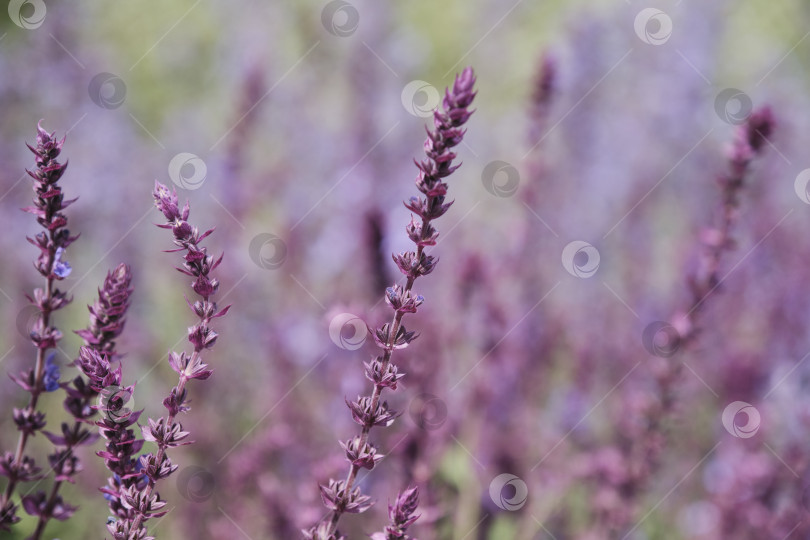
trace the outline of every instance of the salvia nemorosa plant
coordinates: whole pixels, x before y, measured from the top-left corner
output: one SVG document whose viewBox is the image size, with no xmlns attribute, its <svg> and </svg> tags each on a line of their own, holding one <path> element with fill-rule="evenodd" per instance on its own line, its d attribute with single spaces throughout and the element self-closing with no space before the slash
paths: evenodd
<svg viewBox="0 0 810 540">
<path fill-rule="evenodd" d="M 660 402 L 647 408 L 637 425 L 644 426 L 643 431 L 623 434 L 632 443 L 623 447 L 626 474 L 620 476 L 614 489 L 619 493 L 623 502 L 611 515 L 602 516 L 606 529 L 623 530 L 634 516 L 638 499 L 644 492 L 660 465 L 661 454 L 666 437 L 666 423 L 674 413 L 676 407 L 683 363 L 675 358 L 667 358 L 678 350 L 686 348 L 696 340 L 701 329 L 699 316 L 708 299 L 721 288 L 723 280 L 721 273 L 723 256 L 734 248 L 733 230 L 739 214 L 740 197 L 753 159 L 762 153 L 774 129 L 773 116 L 768 106 L 753 112 L 743 124 L 738 127 L 728 154 L 728 171 L 716 177 L 721 193 L 714 224 L 702 231 L 700 264 L 696 271 L 688 277 L 689 297 L 687 307 L 673 316 L 669 328 L 660 330 L 668 333 L 668 344 L 658 352 L 668 360 L 660 362 L 655 372 L 656 393 Z"/>
<path fill-rule="evenodd" d="M 134 485 L 145 486 L 145 477 L 140 473 L 137 456 L 145 441 L 136 438 L 133 427 L 141 414 L 127 408 L 134 390 L 134 386 L 122 387 L 122 368 L 119 355 L 112 340 L 123 330 L 124 317 L 132 291 L 130 269 L 122 263 L 116 269 L 109 273 L 99 293 L 99 298 L 91 308 L 91 324 L 87 329 L 79 332 L 86 343 L 80 348 L 79 357 L 74 363 L 88 379 L 86 384 L 79 383 L 80 378 L 74 379 L 74 388 L 82 388 L 82 393 L 75 392 L 76 401 L 71 404 L 71 409 L 80 407 L 86 422 L 96 411 L 100 412 L 100 418 L 94 422 L 101 437 L 106 441 L 104 450 L 97 453 L 111 474 L 107 485 L 101 488 L 113 518 L 112 522 L 134 518 L 134 509 L 126 504 L 125 496 L 128 488 Z M 87 409 L 88 400 L 94 398 L 96 403 Z"/>
<path fill-rule="evenodd" d="M 0 461 L 0 473 L 8 479 L 0 501 L 0 530 L 7 531 L 20 520 L 14 494 L 21 483 L 43 479 L 53 472 L 53 482 L 48 491 L 31 489 L 19 498 L 25 511 L 38 519 L 32 540 L 40 539 L 50 519 L 67 520 L 77 509 L 64 501 L 59 491 L 65 482 L 73 482 L 82 469 L 76 448 L 93 443 L 100 435 L 107 443 L 99 454 L 112 475 L 102 490 L 112 514 L 107 527 L 117 540 L 139 540 L 147 538 L 146 520 L 161 515 L 164 504 L 156 490 L 156 483 L 176 470 L 166 453 L 167 449 L 190 443 L 185 440 L 188 434 L 176 420 L 177 415 L 188 410 L 186 384 L 190 379 L 206 379 L 213 373 L 202 360 L 201 351 L 212 348 L 218 336 L 209 326 L 211 320 L 224 315 L 229 308 L 218 310 L 213 298 L 220 283 L 210 275 L 223 258 L 214 259 L 199 243 L 213 231 L 199 232 L 188 223 L 189 204 L 179 208 L 176 194 L 157 183 L 154 193 L 155 203 L 168 222 L 159 226 L 173 230 L 176 251 L 185 251 L 183 267 L 177 269 L 193 278 L 192 289 L 201 299 L 188 304 L 200 320 L 187 333 L 193 348 L 192 353 L 169 353 L 169 363 L 180 379 L 164 402 L 169 414 L 142 427 L 143 440 L 134 434 L 141 413 L 127 408 L 135 386 L 123 386 L 121 358 L 114 344 L 123 329 L 132 291 L 130 270 L 124 263 L 109 272 L 90 311 L 89 327 L 76 332 L 84 340 L 74 364 L 82 374 L 62 383 L 54 352 L 63 334 L 53 325 L 52 314 L 72 300 L 56 286 L 72 272 L 65 258 L 65 250 L 78 237 L 70 235 L 63 210 L 75 200 L 65 200 L 59 182 L 67 166 L 57 160 L 64 143 L 38 125 L 37 144 L 29 147 L 36 157 L 36 169 L 27 172 L 34 179 L 34 205 L 23 210 L 33 214 L 44 230 L 28 240 L 41 251 L 33 266 L 45 280 L 45 287 L 36 289 L 27 299 L 37 308 L 37 316 L 29 336 L 37 351 L 34 367 L 10 378 L 30 394 L 27 407 L 14 410 L 13 417 L 19 433 L 16 451 L 4 453 Z M 61 423 L 61 433 L 43 432 L 56 449 L 48 456 L 49 470 L 45 470 L 26 452 L 28 440 L 45 427 L 45 414 L 36 408 L 42 393 L 65 389 L 64 407 L 73 420 Z M 147 440 L 156 443 L 158 452 L 138 455 Z"/>
<path fill-rule="evenodd" d="M 37 222 L 44 230 L 27 240 L 39 249 L 39 254 L 33 266 L 45 281 L 44 288 L 37 288 L 28 299 L 39 311 L 30 332 L 31 342 L 36 350 L 35 366 L 12 378 L 16 384 L 31 395 L 25 408 L 13 408 L 14 422 L 19 432 L 16 448 L 13 452 L 5 452 L 0 460 L 0 474 L 8 478 L 8 482 L 0 500 L 0 530 L 6 530 L 20 519 L 17 513 L 17 505 L 12 499 L 18 484 L 42 478 L 42 469 L 26 451 L 27 442 L 45 427 L 45 414 L 37 409 L 40 395 L 59 389 L 59 368 L 55 361 L 54 349 L 63 335 L 53 323 L 52 314 L 72 301 L 70 296 L 56 285 L 70 274 L 71 268 L 65 259 L 65 250 L 77 237 L 71 235 L 67 227 L 67 217 L 63 212 L 75 199 L 66 201 L 59 183 L 68 164 L 58 162 L 64 141 L 45 131 L 39 123 L 36 146 L 27 146 L 35 155 L 36 167 L 27 173 L 33 179 L 34 205 L 23 209 L 36 217 Z M 29 514 L 43 516 L 45 508 L 55 519 L 68 519 L 75 509 L 61 501 L 57 494 L 51 501 L 43 491 L 23 496 L 22 505 Z M 57 452 L 55 464 L 51 455 L 49 459 L 62 470 L 71 468 L 71 463 L 62 467 Z"/>
<path fill-rule="evenodd" d="M 193 349 L 190 353 L 169 351 L 169 364 L 178 375 L 178 382 L 163 403 L 168 415 L 157 419 L 150 418 L 147 425 L 142 427 L 144 439 L 157 445 L 157 452 L 141 455 L 135 467 L 138 480 L 120 491 L 121 503 L 128 511 L 127 516 L 109 524 L 108 528 L 117 540 L 139 540 L 148 538 L 146 524 L 149 519 L 163 515 L 166 503 L 156 490 L 158 482 L 170 476 L 177 468 L 168 455 L 167 450 L 192 443 L 176 416 L 189 410 L 187 384 L 191 379 L 207 380 L 213 372 L 203 360 L 203 351 L 213 348 L 218 336 L 210 326 L 211 321 L 226 314 L 230 306 L 219 310 L 213 298 L 219 287 L 219 281 L 211 275 L 223 260 L 210 255 L 200 242 L 212 233 L 213 228 L 201 233 L 187 221 L 190 211 L 188 201 L 181 209 L 176 192 L 157 182 L 153 194 L 156 206 L 167 222 L 158 226 L 172 231 L 177 248 L 169 251 L 184 252 L 182 267 L 177 270 L 193 279 L 191 287 L 199 298 L 188 305 L 198 318 L 198 323 L 188 329 L 188 339 Z"/>
<path fill-rule="evenodd" d="M 88 328 L 75 332 L 84 340 L 81 355 L 74 363 L 88 378 L 87 382 L 81 375 L 60 385 L 65 391 L 64 407 L 74 419 L 71 424 L 65 422 L 61 423 L 61 434 L 45 432 L 46 436 L 58 449 L 48 457 L 54 476 L 54 482 L 47 498 L 40 496 L 37 501 L 38 521 L 34 539 L 40 538 L 49 519 L 59 517 L 65 508 L 59 492 L 64 482 L 74 482 L 74 476 L 82 469 L 75 451 L 78 446 L 93 444 L 100 434 L 90 428 L 99 408 L 107 418 L 95 423 L 106 436 L 104 429 L 110 419 L 110 396 L 121 397 L 116 387 L 103 383 L 112 381 L 97 378 L 98 372 L 94 370 L 84 361 L 92 351 L 98 356 L 102 356 L 108 364 L 119 359 L 115 346 L 115 340 L 123 330 L 131 292 L 131 274 L 129 268 L 122 263 L 107 275 L 102 286 L 98 291 L 98 298 L 92 306 L 88 306 L 90 317 Z M 115 440 L 100 455 L 109 460 L 126 449 L 121 440 Z"/>
<path fill-rule="evenodd" d="M 407 330 L 401 321 L 406 313 L 415 313 L 425 299 L 412 290 L 416 278 L 432 273 L 437 261 L 425 252 L 426 247 L 435 245 L 439 234 L 431 222 L 446 213 L 452 203 L 446 201 L 448 185 L 443 181 L 460 166 L 452 164 L 457 155 L 451 150 L 461 142 L 465 133 L 463 126 L 474 111 L 469 110 L 476 93 L 473 89 L 476 77 L 469 66 L 456 78 L 452 87 L 447 89 L 443 101 L 443 110 L 434 111 L 434 129 L 429 131 L 424 147 L 428 160 L 416 163 L 419 172 L 415 183 L 422 196 L 411 197 L 405 205 L 414 215 L 405 230 L 416 250 L 393 255 L 394 261 L 406 278 L 405 286 L 395 285 L 386 289 L 384 299 L 394 312 L 393 320 L 373 332 L 374 340 L 383 352 L 365 365 L 365 375 L 373 384 L 372 393 L 347 403 L 355 422 L 361 426 L 360 434 L 340 443 L 350 464 L 346 480 L 329 479 L 328 484 L 320 486 L 323 501 L 330 513 L 322 522 L 303 533 L 309 540 L 337 540 L 345 538 L 338 530 L 338 523 L 343 513 L 362 513 L 373 505 L 371 497 L 362 493 L 356 482 L 361 469 L 371 470 L 383 457 L 369 440 L 372 427 L 386 427 L 392 424 L 397 415 L 382 398 L 384 388 L 396 390 L 398 382 L 404 375 L 392 361 L 393 350 L 406 348 L 417 336 L 416 332 Z M 418 490 L 410 489 L 401 493 L 391 511 L 391 524 L 374 538 L 390 540 L 408 538 L 404 530 L 419 516 L 414 516 L 418 501 Z"/>
<path fill-rule="evenodd" d="M 734 249 L 733 228 L 738 219 L 740 199 L 752 160 L 764 151 L 766 144 L 774 129 L 774 120 L 770 108 L 766 107 L 753 112 L 744 124 L 738 127 L 728 155 L 728 171 L 716 178 L 720 189 L 720 201 L 714 224 L 704 230 L 701 236 L 702 250 L 700 265 L 696 272 L 688 277 L 690 298 L 686 309 L 674 315 L 671 323 L 676 332 L 673 347 L 684 348 L 691 344 L 699 334 L 698 317 L 705 303 L 722 286 L 721 267 L 723 255 Z M 656 373 L 662 405 L 648 420 L 648 426 L 657 429 L 662 419 L 659 415 L 665 415 L 672 409 L 675 391 L 681 368 L 682 362 L 667 362 L 662 364 L 663 369 Z"/>
</svg>

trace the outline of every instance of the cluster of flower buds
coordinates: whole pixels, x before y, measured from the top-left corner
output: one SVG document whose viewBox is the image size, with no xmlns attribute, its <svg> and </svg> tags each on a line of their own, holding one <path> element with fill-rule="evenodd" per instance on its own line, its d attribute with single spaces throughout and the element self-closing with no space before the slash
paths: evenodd
<svg viewBox="0 0 810 540">
<path fill-rule="evenodd" d="M 419 335 L 414 331 L 407 331 L 404 325 L 399 324 L 395 333 L 390 330 L 396 325 L 386 323 L 382 326 L 374 330 L 374 339 L 378 346 L 388 351 L 398 349 L 402 349 L 408 346 Z M 397 315 L 402 316 L 401 312 Z"/>
<path fill-rule="evenodd" d="M 77 199 L 65 200 L 59 183 L 68 165 L 57 161 L 64 142 L 42 128 L 40 123 L 37 127 L 36 146 L 26 145 L 34 153 L 36 168 L 26 171 L 33 180 L 34 204 L 22 210 L 34 215 L 43 230 L 27 240 L 40 250 L 34 266 L 47 283 L 46 287 L 37 289 L 27 298 L 38 310 L 38 315 L 30 331 L 30 340 L 37 350 L 37 359 L 34 367 L 11 377 L 21 388 L 30 394 L 28 406 L 13 411 L 14 421 L 20 434 L 16 452 L 0 455 L 0 475 L 8 477 L 8 483 L 0 498 L 0 531 L 6 531 L 20 519 L 17 515 L 17 506 L 12 500 L 17 484 L 38 478 L 40 470 L 33 459 L 24 455 L 27 440 L 45 427 L 45 415 L 35 409 L 41 393 L 58 390 L 60 373 L 53 356 L 45 352 L 56 347 L 63 334 L 52 324 L 51 314 L 69 303 L 71 299 L 69 295 L 55 287 L 54 283 L 69 277 L 71 266 L 64 258 L 66 249 L 77 237 L 71 235 L 66 227 L 68 221 L 63 211 Z M 52 503 L 45 493 L 36 493 L 23 498 L 23 508 L 30 514 L 42 516 L 43 502 L 52 512 L 54 518 L 67 519 L 73 510 L 54 498 Z"/>
<path fill-rule="evenodd" d="M 370 396 L 359 396 L 356 400 L 350 402 L 347 399 L 347 404 L 352 414 L 354 421 L 365 428 L 369 428 L 374 426 L 385 427 L 391 425 L 399 413 L 389 409 L 387 402 L 382 402 L 376 401 Z"/>
<path fill-rule="evenodd" d="M 448 186 L 443 180 L 460 166 L 452 164 L 457 155 L 451 150 L 462 141 L 465 131 L 462 127 L 473 113 L 469 108 L 476 94 L 474 90 L 475 78 L 472 68 L 467 68 L 456 78 L 452 88 L 446 89 L 442 110 L 434 111 L 434 129 L 429 131 L 424 147 L 427 160 L 416 163 L 419 172 L 415 183 L 422 196 L 411 197 L 404 205 L 413 213 L 405 232 L 416 247 L 416 251 L 393 254 L 393 259 L 407 279 L 405 286 L 395 285 L 386 289 L 385 300 L 394 312 L 393 320 L 372 331 L 375 342 L 383 351 L 382 355 L 365 364 L 366 377 L 374 383 L 373 393 L 347 402 L 353 418 L 362 428 L 360 435 L 341 443 L 351 467 L 345 481 L 330 480 L 328 485 L 321 485 L 322 498 L 331 515 L 319 524 L 304 532 L 306 538 L 312 540 L 338 540 L 342 537 L 337 528 L 341 513 L 366 511 L 372 504 L 354 485 L 359 468 L 372 469 L 382 457 L 368 439 L 373 426 L 387 427 L 399 416 L 380 397 L 384 388 L 396 389 L 398 381 L 404 376 L 391 361 L 393 351 L 407 347 L 419 334 L 406 330 L 401 320 L 406 313 L 414 313 L 424 301 L 423 297 L 413 292 L 412 287 L 417 277 L 429 274 L 435 268 L 436 260 L 423 252 L 425 248 L 436 244 L 439 233 L 432 224 L 433 220 L 445 214 L 453 202 L 446 202 Z M 396 517 L 381 538 L 405 538 L 404 531 L 416 518 L 411 516 L 415 510 L 418 496 L 413 488 L 398 498 Z"/>
<path fill-rule="evenodd" d="M 409 540 L 412 538 L 406 534 L 406 529 L 420 517 L 416 512 L 418 504 L 418 487 L 412 487 L 400 493 L 393 505 L 389 504 L 389 525 L 386 526 L 383 532 L 378 532 L 371 535 L 371 540 Z"/>
<path fill-rule="evenodd" d="M 124 522 L 135 517 L 135 511 L 126 502 L 128 492 L 132 489 L 142 489 L 145 485 L 145 477 L 141 472 L 138 455 L 145 441 L 137 438 L 133 429 L 141 415 L 141 411 L 133 411 L 128 406 L 134 391 L 134 386 L 122 387 L 122 372 L 120 364 L 114 369 L 109 359 L 109 354 L 102 352 L 91 346 L 83 346 L 75 364 L 89 380 L 87 386 L 97 397 L 97 403 L 90 408 L 101 413 L 100 417 L 95 423 L 106 442 L 104 450 L 97 453 L 104 461 L 107 468 L 112 474 L 105 487 L 101 488 L 114 519 L 108 528 L 114 534 L 117 521 Z"/>
<path fill-rule="evenodd" d="M 424 253 L 417 254 L 413 252 L 406 252 L 398 254 L 393 254 L 393 259 L 402 273 L 410 280 L 414 280 L 418 277 L 430 274 L 433 270 L 437 261 L 430 255 Z"/>
<path fill-rule="evenodd" d="M 346 482 L 342 480 L 330 480 L 328 485 L 320 485 L 321 496 L 325 506 L 332 511 L 343 513 L 362 513 L 371 507 L 373 503 L 368 496 L 362 494 L 359 487 L 347 488 Z"/>
<path fill-rule="evenodd" d="M 393 390 L 397 389 L 397 383 L 405 374 L 399 372 L 398 367 L 390 362 L 384 365 L 382 357 L 378 356 L 370 362 L 365 363 L 366 371 L 366 377 L 377 386 L 383 387 L 387 387 Z"/>
<path fill-rule="evenodd" d="M 424 302 L 424 298 L 420 295 L 415 295 L 411 290 L 405 290 L 397 284 L 386 289 L 385 301 L 394 311 L 404 313 L 416 313 L 418 307 Z"/>
</svg>

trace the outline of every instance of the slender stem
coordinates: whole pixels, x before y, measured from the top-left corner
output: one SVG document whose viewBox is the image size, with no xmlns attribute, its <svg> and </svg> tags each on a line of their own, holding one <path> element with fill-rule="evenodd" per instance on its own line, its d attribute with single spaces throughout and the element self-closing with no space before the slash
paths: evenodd
<svg viewBox="0 0 810 540">
<path fill-rule="evenodd" d="M 40 540 L 45 528 L 58 496 L 58 493 L 63 481 L 56 481 L 53 485 L 49 496 L 46 508 L 46 512 L 40 515 L 36 529 L 30 540 Z M 43 518 L 46 514 L 49 518 Z"/>
<path fill-rule="evenodd" d="M 50 248 L 47 267 L 46 290 L 46 295 L 43 303 L 44 309 L 41 310 L 42 318 L 42 328 L 47 329 L 50 322 L 51 306 L 53 290 L 53 267 L 55 255 L 55 250 Z M 35 376 L 27 410 L 35 411 L 41 391 L 45 359 L 45 349 L 38 347 L 34 372 Z M 28 431 L 21 431 L 19 435 L 15 453 L 14 462 L 16 468 L 20 466 L 29 435 Z M 5 490 L 3 498 L 3 508 L 10 500 L 19 481 L 16 477 L 12 475 Z M 54 246 L 54 234 L 51 230 L 50 235 L 51 245 Z"/>
<path fill-rule="evenodd" d="M 139 512 L 132 523 L 129 533 L 131 533 L 138 530 L 146 517 L 143 513 Z M 156 481 L 150 477 L 148 483 L 144 491 L 144 500 L 149 500 L 156 486 Z M 159 444 L 155 462 L 161 464 L 165 456 L 167 446 L 164 444 Z M 177 388 L 177 395 L 182 395 L 187 381 L 186 375 L 181 375 Z M 166 422 L 166 426 L 172 426 L 176 417 L 176 413 L 170 412 Z M 193 365 L 199 355 L 199 351 L 194 350 L 188 364 Z M 203 318 L 201 323 L 206 325 L 211 321 L 207 318 Z M 203 299 L 207 302 L 208 298 Z"/>
<path fill-rule="evenodd" d="M 391 329 L 389 335 L 389 341 L 386 345 L 380 370 L 383 374 L 390 363 L 397 334 L 399 330 L 404 313 L 397 311 L 393 319 Z M 352 464 L 346 479 L 345 492 L 349 493 L 353 485 L 360 468 L 357 464 Z M 384 386 L 375 383 L 372 397 L 371 410 L 376 412 Z M 362 429 L 360 437 L 361 437 L 359 448 L 363 448 L 368 441 L 369 436 L 372 426 L 366 423 Z M 329 534 L 334 534 L 339 520 L 343 512 L 339 510 L 334 510 L 330 523 Z M 416 278 L 415 276 L 409 276 L 405 287 L 405 291 L 410 291 Z M 416 260 L 420 260 L 423 252 L 423 246 L 419 245 L 417 249 L 416 256 Z"/>
<path fill-rule="evenodd" d="M 36 530 L 30 540 L 40 540 L 42 534 L 48 522 L 51 518 L 61 486 L 64 482 L 60 480 L 54 482 L 51 492 L 48 498 L 45 511 L 39 517 Z M 73 449 L 81 444 L 89 436 L 89 432 L 86 432 L 83 438 L 78 440 L 76 444 L 66 446 L 66 451 L 61 461 L 52 467 L 52 471 L 65 460 L 73 456 Z M 79 431 L 83 427 L 81 422 L 75 421 L 73 429 L 73 436 L 78 435 Z"/>
</svg>

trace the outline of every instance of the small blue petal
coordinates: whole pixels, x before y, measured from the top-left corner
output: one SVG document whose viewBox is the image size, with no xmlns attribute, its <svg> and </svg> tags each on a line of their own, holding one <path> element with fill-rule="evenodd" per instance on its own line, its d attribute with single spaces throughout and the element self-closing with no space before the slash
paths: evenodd
<svg viewBox="0 0 810 540">
<path fill-rule="evenodd" d="M 72 270 L 72 269 L 69 263 L 61 260 L 62 256 L 64 253 L 64 248 L 60 247 L 55 252 L 53 268 L 53 274 L 60 278 L 65 278 L 69 276 Z"/>
<path fill-rule="evenodd" d="M 53 272 L 55 275 L 61 278 L 65 278 L 69 276 L 72 270 L 70 264 L 66 262 L 61 262 L 54 265 Z"/>
<path fill-rule="evenodd" d="M 55 353 L 51 353 L 46 359 L 45 364 L 45 368 L 43 378 L 43 384 L 46 392 L 51 392 L 56 390 L 59 388 L 60 370 L 59 366 L 55 362 Z"/>
</svg>

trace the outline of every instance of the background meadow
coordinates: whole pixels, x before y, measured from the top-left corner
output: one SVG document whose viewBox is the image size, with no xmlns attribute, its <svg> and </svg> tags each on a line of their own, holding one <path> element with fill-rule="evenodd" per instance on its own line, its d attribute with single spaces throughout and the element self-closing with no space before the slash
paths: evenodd
<svg viewBox="0 0 810 540">
<path fill-rule="evenodd" d="M 408 325 L 422 337 L 397 356 L 405 389 L 386 396 L 402 416 L 391 428 L 371 432 L 385 458 L 360 484 L 379 502 L 368 512 L 343 518 L 340 529 L 352 540 L 383 527 L 386 503 L 409 484 L 421 486 L 420 518 L 409 532 L 419 539 L 810 539 L 810 464 L 807 453 L 810 326 L 810 194 L 810 71 L 810 6 L 803 2 L 585 2 L 579 1 L 235 2 L 144 2 L 107 4 L 48 2 L 41 20 L 34 2 L 21 6 L 22 19 L 0 14 L 0 212 L 2 216 L 0 290 L 0 369 L 15 373 L 34 362 L 27 328 L 33 315 L 23 295 L 41 284 L 30 266 L 37 252 L 24 238 L 36 232 L 34 219 L 18 210 L 31 202 L 29 169 L 36 123 L 67 137 L 62 155 L 71 161 L 62 183 L 67 196 L 80 198 L 67 212 L 80 239 L 67 251 L 74 272 L 62 284 L 76 299 L 58 315 L 63 378 L 82 341 L 69 330 L 86 327 L 87 309 L 107 271 L 123 261 L 133 268 L 135 295 L 118 349 L 124 352 L 124 379 L 137 384 L 134 406 L 155 417 L 176 378 L 165 358 L 194 322 L 183 301 L 188 279 L 178 273 L 150 194 L 157 178 L 191 202 L 191 222 L 217 231 L 207 241 L 210 252 L 224 252 L 219 303 L 234 306 L 216 325 L 220 342 L 208 357 L 214 377 L 190 387 L 192 411 L 182 421 L 197 443 L 172 453 L 180 469 L 160 490 L 172 510 L 149 529 L 159 538 L 291 539 L 325 515 L 317 484 L 346 473 L 345 457 L 337 443 L 358 431 L 344 402 L 369 388 L 362 365 L 376 351 L 364 329 L 389 319 L 382 292 L 401 277 L 389 254 L 408 249 L 406 209 L 430 116 L 440 93 L 467 64 L 476 68 L 478 93 L 451 187 L 452 209 L 439 222 L 438 269 L 416 287 L 427 300 Z M 722 194 L 715 180 L 728 171 L 729 147 L 753 110 L 770 104 L 776 126 L 745 180 L 732 236 L 736 245 L 721 258 L 718 287 L 701 303 L 696 337 L 682 346 L 648 330 L 690 309 L 689 279 L 699 267 Z M 63 493 L 81 508 L 69 522 L 49 524 L 47 538 L 101 537 L 107 509 L 98 490 L 106 471 L 91 447 L 83 449 L 84 472 Z M 6 377 L 0 384 L 0 449 L 11 449 L 17 439 L 10 411 L 27 397 Z M 42 398 L 52 430 L 66 416 L 57 391 Z M 659 378 L 676 369 L 672 403 L 665 406 Z M 33 521 L 29 518 L 1 538 L 25 539 Z M 51 446 L 37 436 L 32 453 L 43 457 Z"/>
</svg>

